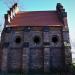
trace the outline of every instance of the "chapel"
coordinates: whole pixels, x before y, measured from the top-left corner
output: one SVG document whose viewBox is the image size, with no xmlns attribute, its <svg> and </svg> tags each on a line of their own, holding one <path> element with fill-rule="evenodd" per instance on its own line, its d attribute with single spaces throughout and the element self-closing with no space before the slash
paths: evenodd
<svg viewBox="0 0 75 75">
<path fill-rule="evenodd" d="M 25 72 L 34 71 L 39 71 L 48 72 L 54 69 L 61 70 L 68 66 L 72 63 L 71 50 L 71 48 L 69 36 L 69 31 L 67 19 L 67 13 L 61 3 L 57 3 L 56 8 L 56 10 L 40 11 L 19 11 L 19 8 L 17 3 L 16 3 L 6 12 L 8 13 L 4 15 L 5 21 L 3 30 L 1 36 L 0 59 L 0 70 L 3 71 L 21 71 Z"/>
</svg>

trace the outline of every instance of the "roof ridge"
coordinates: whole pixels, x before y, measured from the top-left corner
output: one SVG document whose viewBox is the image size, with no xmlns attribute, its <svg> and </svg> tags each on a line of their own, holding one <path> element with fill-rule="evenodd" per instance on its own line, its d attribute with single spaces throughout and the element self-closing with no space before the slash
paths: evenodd
<svg viewBox="0 0 75 75">
<path fill-rule="evenodd" d="M 44 10 L 42 11 L 19 11 L 19 13 L 28 13 L 39 12 L 56 12 L 56 10 L 50 10 L 52 11 L 48 10 L 46 11 Z"/>
</svg>

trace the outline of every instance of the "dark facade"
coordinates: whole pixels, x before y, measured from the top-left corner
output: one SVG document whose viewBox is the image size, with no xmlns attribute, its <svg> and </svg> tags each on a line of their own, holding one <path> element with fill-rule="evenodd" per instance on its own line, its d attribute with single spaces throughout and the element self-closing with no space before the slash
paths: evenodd
<svg viewBox="0 0 75 75">
<path fill-rule="evenodd" d="M 64 8 L 63 7 L 59 2 L 56 7 L 56 10 L 52 11 L 36 11 L 28 12 L 18 11 L 18 9 L 17 4 L 14 4 L 14 6 L 8 12 L 5 16 L 5 25 L 1 35 L 1 41 L 2 49 L 0 51 L 2 51 L 1 60 L 1 67 L 0 67 L 2 71 L 13 71 L 18 70 L 26 72 L 31 71 L 41 71 L 48 72 L 52 70 L 53 69 L 64 69 L 64 65 L 67 66 L 71 64 L 71 48 L 69 38 L 69 31 L 67 21 L 67 13 L 66 13 Z M 17 11 L 19 12 L 16 12 Z"/>
</svg>

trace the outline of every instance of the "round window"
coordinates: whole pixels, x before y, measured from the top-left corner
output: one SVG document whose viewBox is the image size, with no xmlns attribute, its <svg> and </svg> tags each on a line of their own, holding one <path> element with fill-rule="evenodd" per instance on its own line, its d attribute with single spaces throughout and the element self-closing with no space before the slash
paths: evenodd
<svg viewBox="0 0 75 75">
<path fill-rule="evenodd" d="M 59 42 L 58 41 L 58 39 L 57 35 L 54 35 L 52 38 L 52 42 L 55 43 Z"/>
<path fill-rule="evenodd" d="M 19 44 L 21 43 L 21 37 L 19 36 L 17 36 L 15 40 L 16 43 Z"/>
<path fill-rule="evenodd" d="M 40 42 L 40 37 L 38 36 L 34 36 L 33 41 L 35 42 L 33 43 L 39 44 Z"/>
</svg>

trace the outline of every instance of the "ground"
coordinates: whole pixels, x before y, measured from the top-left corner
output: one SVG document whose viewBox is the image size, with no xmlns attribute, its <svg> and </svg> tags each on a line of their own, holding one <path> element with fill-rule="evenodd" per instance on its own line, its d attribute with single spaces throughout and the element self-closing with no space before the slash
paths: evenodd
<svg viewBox="0 0 75 75">
<path fill-rule="evenodd" d="M 18 73 L 20 72 L 12 73 L 13 72 L 9 73 L 5 73 L 7 72 L 0 73 L 0 75 L 75 75 L 75 65 L 71 65 L 70 69 L 67 71 L 60 71 L 62 72 L 58 71 L 59 72 L 55 71 L 48 73 L 25 73 L 27 74 L 23 73 Z"/>
</svg>

